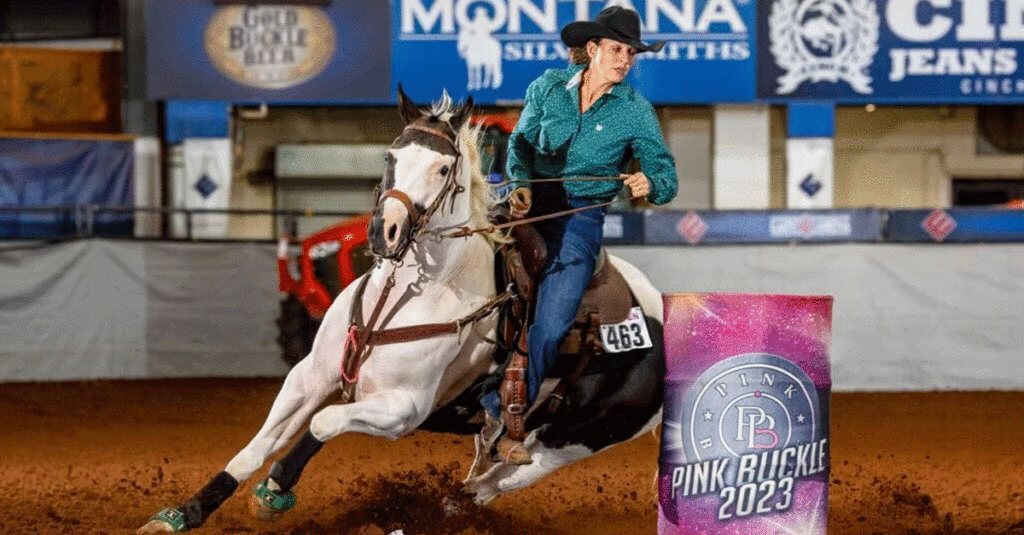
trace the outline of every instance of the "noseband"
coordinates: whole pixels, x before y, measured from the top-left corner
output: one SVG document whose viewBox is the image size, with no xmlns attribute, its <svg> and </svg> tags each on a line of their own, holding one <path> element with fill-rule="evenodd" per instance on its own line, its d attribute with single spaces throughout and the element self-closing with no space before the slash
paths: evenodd
<svg viewBox="0 0 1024 535">
<path fill-rule="evenodd" d="M 444 140 L 454 150 L 455 160 L 447 177 L 445 184 L 429 206 L 421 211 L 406 193 L 396 188 L 389 189 L 378 195 L 375 204 L 375 212 L 381 210 L 383 202 L 390 197 L 399 201 L 406 207 L 410 222 L 410 231 L 408 241 L 396 251 L 395 258 L 401 258 L 413 240 L 420 232 L 432 216 L 442 205 L 446 199 L 450 197 L 450 210 L 454 211 L 455 197 L 466 189 L 456 182 L 462 155 L 455 140 L 440 130 L 416 124 L 408 124 L 403 131 L 412 130 L 426 133 Z"/>
</svg>

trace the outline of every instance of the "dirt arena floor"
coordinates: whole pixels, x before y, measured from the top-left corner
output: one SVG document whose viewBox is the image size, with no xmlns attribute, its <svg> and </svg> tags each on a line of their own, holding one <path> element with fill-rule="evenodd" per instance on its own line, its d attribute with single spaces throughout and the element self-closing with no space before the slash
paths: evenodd
<svg viewBox="0 0 1024 535">
<path fill-rule="evenodd" d="M 159 508 L 179 505 L 216 473 L 257 431 L 281 380 L 256 380 L 101 381 L 76 383 L 0 384 L 0 535 L 130 534 Z M 472 440 L 468 438 L 419 432 L 397 442 L 363 436 L 345 436 L 328 443 L 307 469 L 297 489 L 298 507 L 273 525 L 251 518 L 245 502 L 255 480 L 246 483 L 197 533 L 258 534 L 339 534 L 382 535 L 401 528 L 406 535 L 549 534 L 655 534 L 656 526 L 655 472 L 658 442 L 650 435 L 562 470 L 526 490 L 501 497 L 482 509 L 461 495 L 458 483 L 471 463 Z M 1024 392 L 990 393 L 837 394 L 832 398 L 830 534 L 974 535 L 1024 535 Z"/>
</svg>

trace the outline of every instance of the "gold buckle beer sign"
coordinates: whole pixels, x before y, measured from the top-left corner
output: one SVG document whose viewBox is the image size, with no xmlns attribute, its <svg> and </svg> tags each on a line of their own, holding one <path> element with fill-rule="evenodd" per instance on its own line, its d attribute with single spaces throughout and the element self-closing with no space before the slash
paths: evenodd
<svg viewBox="0 0 1024 535">
<path fill-rule="evenodd" d="M 207 25 L 204 38 L 206 52 L 214 66 L 222 73 L 236 82 L 252 87 L 268 89 L 281 89 L 298 85 L 321 73 L 329 63 L 335 51 L 336 39 L 332 22 L 320 6 L 299 4 L 323 4 L 323 2 L 290 2 L 286 1 L 273 4 L 245 4 L 225 5 L 216 11 Z M 219 0 L 216 4 L 228 4 Z"/>
</svg>

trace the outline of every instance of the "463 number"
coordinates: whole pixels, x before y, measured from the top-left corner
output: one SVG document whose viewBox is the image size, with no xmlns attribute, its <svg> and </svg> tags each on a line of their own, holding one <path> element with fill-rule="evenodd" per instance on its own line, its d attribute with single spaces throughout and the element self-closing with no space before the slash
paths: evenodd
<svg viewBox="0 0 1024 535">
<path fill-rule="evenodd" d="M 642 311 L 639 307 L 634 307 L 625 321 L 615 324 L 601 325 L 602 344 L 605 350 L 610 353 L 624 352 L 636 349 L 653 347 L 653 344 Z"/>
</svg>

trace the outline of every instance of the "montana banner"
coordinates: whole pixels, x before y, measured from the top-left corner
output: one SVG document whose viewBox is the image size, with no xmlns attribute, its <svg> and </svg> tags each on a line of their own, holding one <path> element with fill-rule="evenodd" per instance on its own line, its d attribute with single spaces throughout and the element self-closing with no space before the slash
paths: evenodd
<svg viewBox="0 0 1024 535">
<path fill-rule="evenodd" d="M 479 104 L 522 102 L 527 86 L 546 69 L 567 67 L 568 51 L 560 39 L 560 29 L 574 20 L 592 20 L 600 10 L 610 5 L 623 5 L 640 13 L 645 41 L 665 40 L 667 45 L 658 53 L 641 54 L 629 77 L 653 103 L 675 103 L 746 102 L 754 99 L 754 42 L 756 2 L 749 0 L 603 0 L 392 0 L 392 88 L 400 84 L 415 102 L 427 102 L 438 98 L 444 89 L 458 99 L 471 94 Z"/>
<path fill-rule="evenodd" d="M 829 462 L 829 398 L 831 386 L 829 357 L 832 297 L 753 294 L 701 294 L 664 295 L 666 368 L 664 409 L 659 467 L 659 535 L 796 533 L 822 535 L 826 533 Z"/>
<path fill-rule="evenodd" d="M 1024 100 L 1024 2 L 1002 0 L 770 0 L 763 2 L 758 14 L 758 96 L 765 99 L 796 98 L 819 98 L 850 102 L 991 102 Z"/>
</svg>

